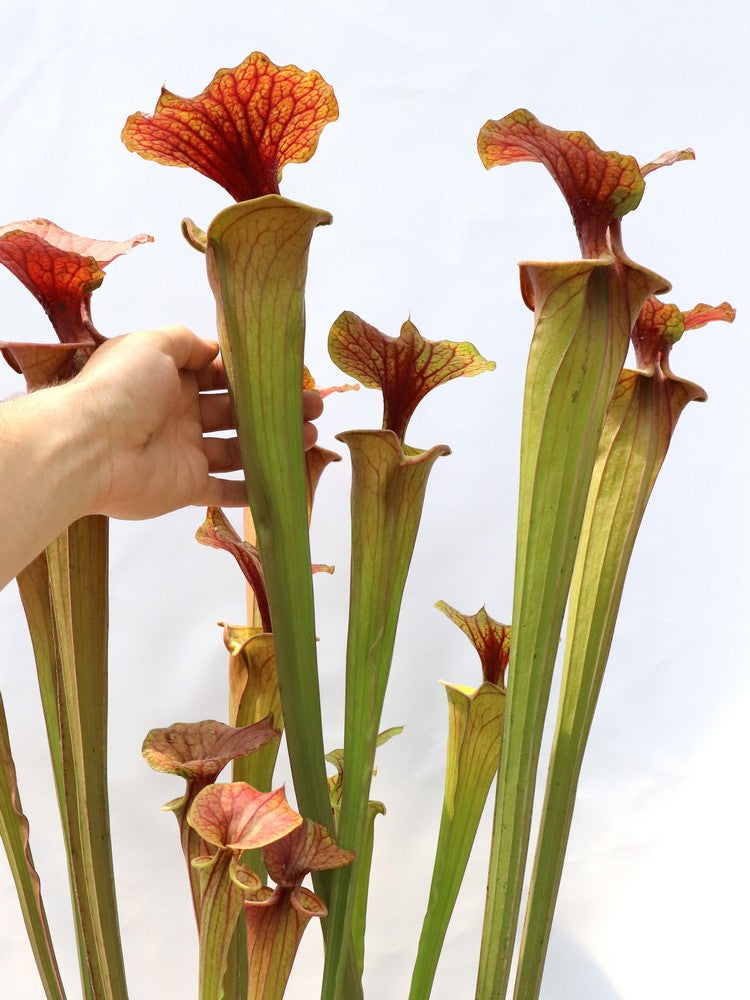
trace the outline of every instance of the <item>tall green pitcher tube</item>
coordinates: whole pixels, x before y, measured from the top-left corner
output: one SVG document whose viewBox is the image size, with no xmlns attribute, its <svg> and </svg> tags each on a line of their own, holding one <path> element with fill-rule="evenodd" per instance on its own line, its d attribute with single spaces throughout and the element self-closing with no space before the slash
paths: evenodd
<svg viewBox="0 0 750 1000">
<path fill-rule="evenodd" d="M 227 208 L 214 219 L 208 229 L 206 255 L 209 281 L 216 299 L 219 336 L 234 407 L 249 500 L 265 574 L 291 768 L 300 811 L 304 815 L 331 828 L 331 815 L 324 760 L 315 638 L 314 609 L 309 546 L 302 427 L 302 387 L 305 326 L 304 292 L 309 248 L 315 227 L 331 223 L 330 214 L 271 194 Z"/>
<path fill-rule="evenodd" d="M 499 1000 L 505 996 L 516 931 L 530 831 L 536 771 L 553 670 L 590 480 L 606 411 L 624 361 L 633 324 L 646 297 L 666 284 L 657 275 L 613 257 L 521 265 L 521 283 L 525 301 L 535 311 L 535 325 L 526 376 L 521 445 L 519 507 L 511 652 L 503 745 L 499 772 L 488 887 L 477 990 L 478 1000 Z"/>
</svg>

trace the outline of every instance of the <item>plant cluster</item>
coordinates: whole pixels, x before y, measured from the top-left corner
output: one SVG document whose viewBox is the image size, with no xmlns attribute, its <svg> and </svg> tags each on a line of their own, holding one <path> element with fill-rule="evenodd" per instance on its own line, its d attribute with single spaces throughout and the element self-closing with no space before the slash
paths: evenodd
<svg viewBox="0 0 750 1000">
<path fill-rule="evenodd" d="M 150 767 L 185 778 L 185 794 L 164 806 L 177 817 L 199 935 L 201 1000 L 282 997 L 300 938 L 311 917 L 324 919 L 323 1000 L 355 1000 L 363 995 L 366 914 L 376 818 L 386 807 L 370 798 L 377 748 L 400 730 L 380 728 L 401 606 L 431 468 L 451 451 L 444 443 L 420 450 L 407 442 L 408 422 L 426 393 L 452 379 L 489 372 L 495 368 L 471 343 L 426 339 L 409 319 L 396 337 L 387 336 L 352 311 L 343 311 L 330 327 L 329 356 L 348 377 L 383 394 L 383 427 L 339 433 L 351 456 L 351 575 L 345 682 L 344 747 L 327 753 L 321 719 L 312 574 L 331 567 L 311 565 L 308 532 L 318 480 L 338 455 L 319 446 L 303 451 L 301 389 L 316 386 L 304 363 L 304 293 L 309 249 L 316 228 L 332 221 L 328 212 L 287 200 L 278 193 L 283 167 L 312 157 L 324 126 L 338 118 L 336 98 L 322 77 L 253 53 L 238 68 L 220 70 L 202 93 L 188 100 L 163 89 L 153 114 L 132 114 L 121 133 L 127 148 L 161 164 L 192 167 L 224 187 L 234 201 L 203 229 L 187 218 L 182 225 L 186 240 L 205 257 L 246 477 L 249 509 L 241 537 L 218 507 L 209 509 L 197 541 L 231 553 L 248 583 L 248 621 L 223 626 L 229 661 L 229 718 L 156 728 L 146 736 L 142 752 Z M 430 996 L 445 936 L 490 787 L 496 781 L 494 822 L 476 998 L 505 998 L 519 925 L 541 739 L 564 614 L 568 610 L 561 692 L 514 987 L 515 1000 L 538 998 L 581 766 L 635 538 L 679 417 L 688 402 L 707 398 L 700 386 L 672 374 L 671 349 L 685 332 L 735 315 L 728 303 L 682 311 L 656 297 L 669 291 L 668 281 L 626 256 L 621 220 L 641 202 L 649 172 L 693 157 L 691 150 L 669 152 L 640 167 L 633 157 L 601 150 L 585 133 L 554 130 L 523 108 L 481 127 L 477 149 L 486 168 L 532 160 L 546 166 L 569 205 L 582 253 L 578 260 L 521 264 L 521 292 L 534 318 L 523 407 L 515 581 L 511 624 L 437 605 L 473 643 L 483 676 L 475 689 L 450 684 L 445 791 L 434 866 L 408 1000 Z M 94 515 L 75 522 L 17 577 L 31 633 L 65 837 L 84 997 L 123 1000 L 127 996 L 110 851 L 106 768 L 108 519 Z M 32 389 L 74 377 L 104 339 L 91 322 L 90 298 L 112 260 L 151 238 L 142 234 L 122 243 L 85 240 L 39 219 L 0 227 L 0 259 L 38 299 L 54 326 L 59 345 L 3 343 L 0 351 Z M 21 809 L 5 720 L 0 702 L 0 826 L 45 992 L 50 999 L 64 996 Z M 298 811 L 272 785 L 281 733 L 286 739 Z M 637 367 L 623 368 L 630 343 Z M 217 781 L 231 761 L 232 782 Z"/>
</svg>

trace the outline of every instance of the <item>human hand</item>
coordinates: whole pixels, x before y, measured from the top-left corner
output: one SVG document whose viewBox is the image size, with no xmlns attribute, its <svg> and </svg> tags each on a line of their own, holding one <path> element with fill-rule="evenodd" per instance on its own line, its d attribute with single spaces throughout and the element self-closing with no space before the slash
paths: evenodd
<svg viewBox="0 0 750 1000">
<path fill-rule="evenodd" d="M 237 437 L 209 437 L 212 432 L 234 429 L 226 380 L 216 343 L 202 339 L 183 327 L 172 327 L 115 337 L 98 348 L 80 374 L 66 386 L 79 397 L 80 406 L 103 440 L 98 478 L 93 490 L 92 511 L 126 519 L 150 518 L 187 505 L 243 506 L 247 503 L 244 481 L 223 479 L 216 475 L 242 468 Z M 306 449 L 314 444 L 318 433 L 310 422 L 323 412 L 319 394 L 307 391 L 303 396 L 304 440 Z"/>
</svg>

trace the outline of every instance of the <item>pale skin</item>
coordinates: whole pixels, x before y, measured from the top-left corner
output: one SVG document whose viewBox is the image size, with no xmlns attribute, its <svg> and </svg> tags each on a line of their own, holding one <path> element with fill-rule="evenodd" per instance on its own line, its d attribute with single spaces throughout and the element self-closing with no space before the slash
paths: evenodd
<svg viewBox="0 0 750 1000">
<path fill-rule="evenodd" d="M 245 506 L 245 482 L 220 476 L 241 468 L 237 437 L 210 437 L 216 431 L 234 430 L 224 372 L 215 342 L 202 339 L 184 327 L 177 326 L 115 337 L 97 350 L 77 377 L 66 383 L 0 403 L 0 520 L 6 527 L 0 546 L 0 590 L 74 520 L 89 514 L 103 514 L 120 519 L 148 519 L 188 505 Z M 303 392 L 303 436 L 306 449 L 314 444 L 318 433 L 312 423 L 324 406 L 317 392 Z"/>
</svg>

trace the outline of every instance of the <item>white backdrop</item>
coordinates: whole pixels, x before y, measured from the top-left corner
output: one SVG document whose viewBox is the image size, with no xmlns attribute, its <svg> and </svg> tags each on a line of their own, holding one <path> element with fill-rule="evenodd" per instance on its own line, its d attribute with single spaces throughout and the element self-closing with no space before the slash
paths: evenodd
<svg viewBox="0 0 750 1000">
<path fill-rule="evenodd" d="M 748 888 L 748 585 L 749 545 L 747 272 L 748 26 L 743 7 L 728 0 L 600 5 L 587 0 L 518 4 L 323 0 L 280 0 L 263 8 L 244 2 L 4 2 L 2 26 L 0 224 L 44 215 L 74 232 L 113 240 L 148 231 L 157 241 L 114 263 L 93 304 L 94 321 L 105 335 L 178 321 L 210 335 L 214 307 L 199 257 L 178 234 L 183 214 L 204 226 L 229 198 L 200 175 L 150 164 L 125 151 L 118 134 L 129 112 L 152 111 L 162 82 L 184 96 L 200 92 L 220 66 L 234 66 L 256 48 L 276 62 L 317 68 L 337 91 L 341 120 L 326 129 L 312 163 L 286 170 L 281 193 L 332 211 L 335 225 L 315 235 L 308 287 L 308 363 L 322 385 L 340 380 L 324 349 L 329 323 L 346 307 L 393 335 L 408 314 L 427 338 L 472 339 L 498 371 L 440 389 L 419 408 L 410 437 L 419 446 L 448 442 L 455 452 L 434 467 L 405 606 L 383 725 L 405 724 L 405 733 L 381 751 L 374 793 L 389 809 L 378 822 L 366 978 L 370 998 L 405 998 L 425 902 L 442 793 L 446 699 L 437 679 L 477 684 L 479 667 L 464 637 L 431 606 L 440 598 L 470 613 L 484 603 L 499 620 L 510 619 L 521 391 L 532 322 L 517 293 L 516 260 L 579 255 L 563 197 L 540 165 L 522 165 L 485 172 L 474 149 L 479 126 L 522 105 L 556 128 L 584 129 L 600 144 L 648 161 L 665 149 L 693 145 L 698 159 L 649 176 L 643 203 L 623 224 L 629 255 L 671 279 L 679 306 L 729 299 L 738 309 L 738 321 L 689 334 L 673 353 L 673 369 L 707 388 L 709 403 L 691 405 L 682 419 L 639 537 L 583 777 L 543 992 L 545 1000 L 640 1000 L 745 997 Z M 114 851 L 131 996 L 136 1000 L 194 996 L 197 952 L 176 825 L 158 806 L 180 792 L 180 782 L 149 772 L 138 751 L 150 727 L 225 715 L 225 656 L 216 619 L 242 620 L 243 585 L 230 559 L 191 540 L 202 512 L 190 509 L 150 523 L 112 523 L 110 754 Z M 0 593 L 0 679 L 47 907 L 70 997 L 79 995 L 60 836 L 30 648 L 14 585 Z M 337 565 L 337 575 L 315 581 L 327 745 L 339 747 L 348 554 L 348 467 L 346 460 L 324 476 L 313 526 L 313 558 Z M 436 998 L 473 997 L 489 832 L 486 816 L 435 983 Z M 6 865 L 0 862 L 0 996 L 36 1000 L 41 994 Z M 0 274 L 0 339 L 50 338 L 44 315 L 6 271 Z M 321 444 L 332 446 L 336 431 L 380 422 L 379 396 L 365 390 L 330 400 L 319 423 Z M 297 1000 L 318 995 L 319 933 L 309 930 L 288 995 Z M 20 378 L 2 369 L 0 398 L 21 390 Z"/>
</svg>

